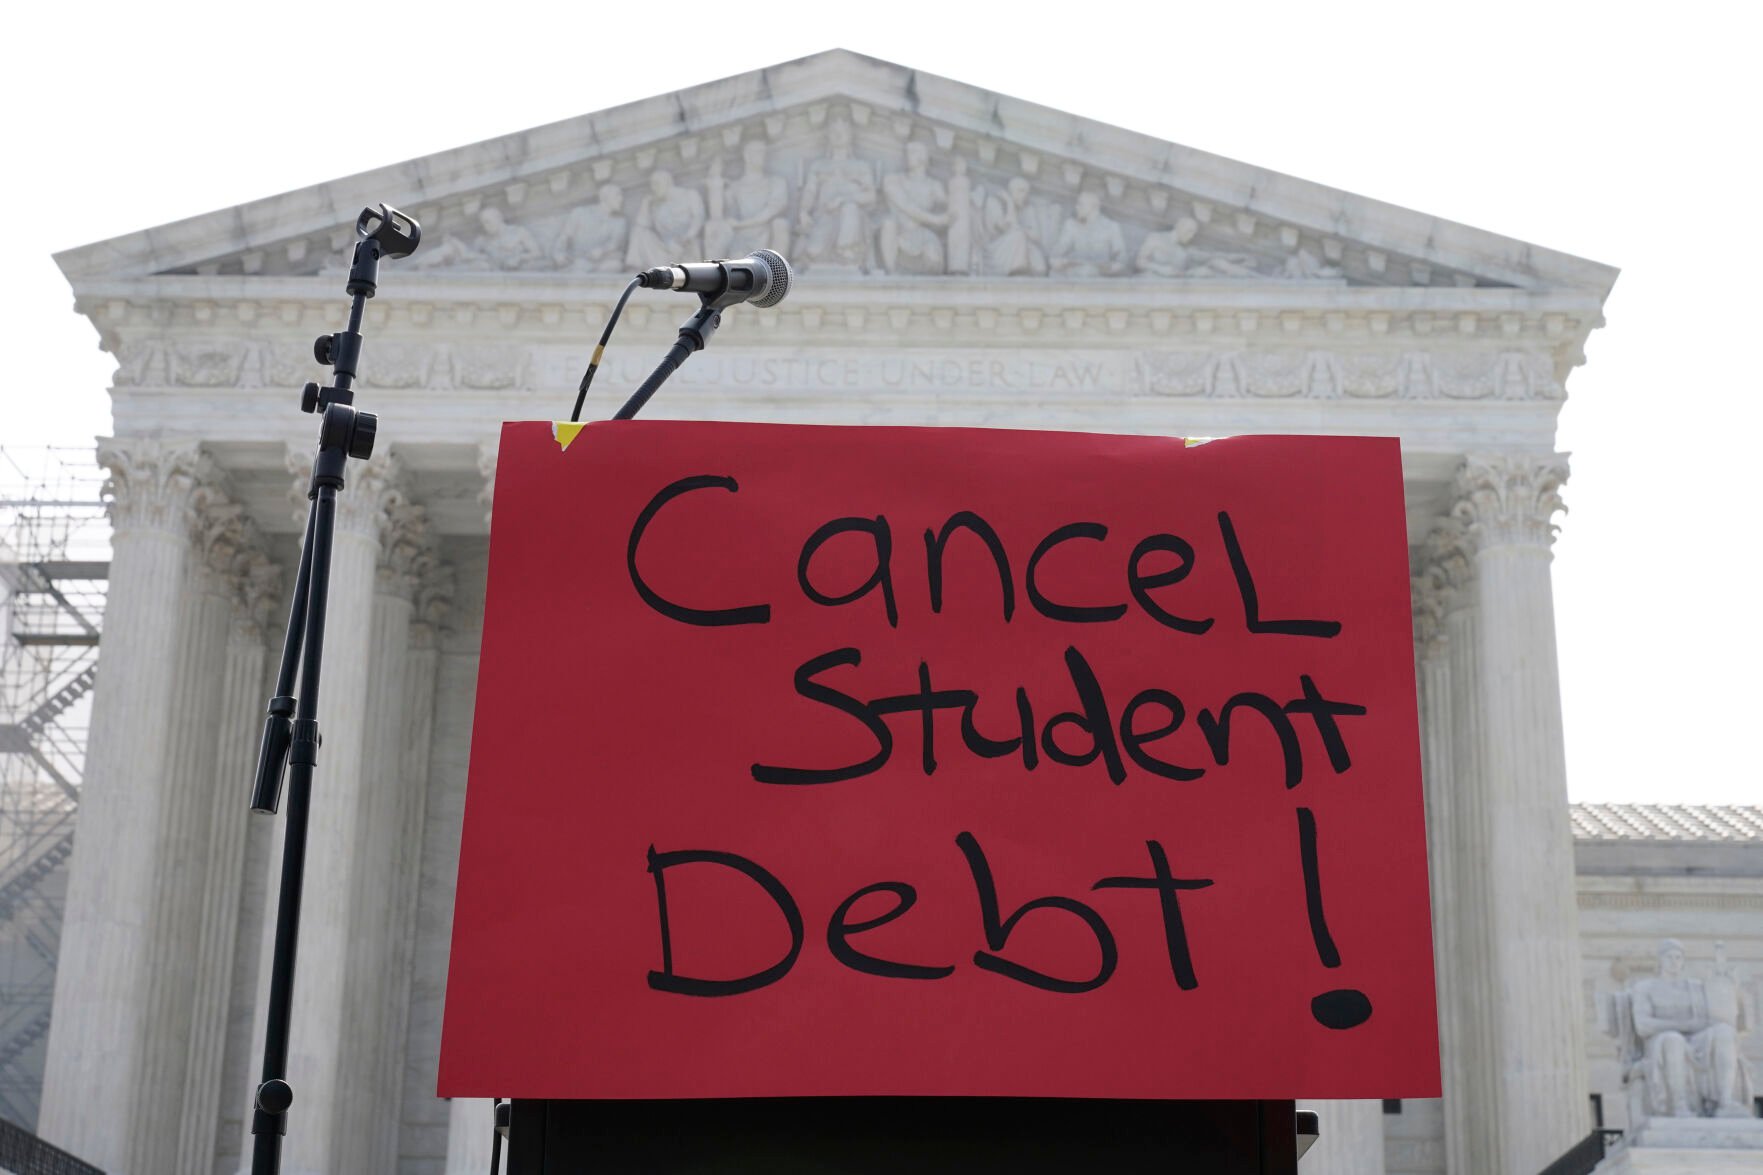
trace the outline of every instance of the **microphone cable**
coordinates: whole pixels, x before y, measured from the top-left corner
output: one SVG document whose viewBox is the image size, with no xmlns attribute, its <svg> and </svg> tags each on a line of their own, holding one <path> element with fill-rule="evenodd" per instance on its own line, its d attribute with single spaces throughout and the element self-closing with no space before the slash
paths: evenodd
<svg viewBox="0 0 1763 1175">
<path fill-rule="evenodd" d="M 644 284 L 642 274 L 632 278 L 617 301 L 608 319 L 580 383 L 576 400 L 570 418 L 570 422 L 579 422 L 586 396 L 607 345 L 626 303 L 635 290 Z"/>
</svg>

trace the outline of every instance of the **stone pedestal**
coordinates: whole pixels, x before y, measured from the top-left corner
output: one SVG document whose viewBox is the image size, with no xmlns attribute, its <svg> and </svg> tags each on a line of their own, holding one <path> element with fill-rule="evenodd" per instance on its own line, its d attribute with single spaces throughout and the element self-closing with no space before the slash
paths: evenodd
<svg viewBox="0 0 1763 1175">
<path fill-rule="evenodd" d="M 449 1103 L 447 1148 L 445 1175 L 479 1175 L 488 1169 L 493 1148 L 493 1103 L 492 1099 L 456 1098 Z M 504 1147 L 504 1165 L 506 1161 L 506 1147 Z"/>
<path fill-rule="evenodd" d="M 1385 1170 L 1383 1113 L 1381 1100 L 1305 1100 L 1297 1102 L 1297 1109 L 1316 1112 L 1318 1116 L 1319 1134 L 1316 1142 L 1302 1160 L 1300 1167 L 1302 1175 L 1383 1175 Z"/>
<path fill-rule="evenodd" d="M 1715 1173 L 1758 1175 L 1763 1172 L 1763 1119 L 1653 1118 L 1622 1143 L 1595 1170 L 1594 1175 L 1711 1175 Z"/>
</svg>

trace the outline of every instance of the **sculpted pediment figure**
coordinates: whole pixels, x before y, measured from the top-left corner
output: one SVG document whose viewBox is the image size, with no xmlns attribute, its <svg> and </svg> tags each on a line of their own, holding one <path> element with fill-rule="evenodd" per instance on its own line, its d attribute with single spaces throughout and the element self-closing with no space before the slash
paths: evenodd
<svg viewBox="0 0 1763 1175">
<path fill-rule="evenodd" d="M 801 185 L 798 252 L 803 269 L 819 267 L 867 270 L 871 263 L 871 210 L 878 200 L 874 166 L 855 155 L 853 129 L 849 121 L 839 117 L 829 122 L 826 134 L 826 153 L 808 163 Z"/>
<path fill-rule="evenodd" d="M 1073 217 L 1065 222 L 1049 256 L 1050 269 L 1056 274 L 1081 277 L 1114 276 L 1126 271 L 1127 253 L 1124 234 L 1119 223 L 1102 213 L 1100 196 L 1095 191 L 1085 191 L 1078 196 Z"/>
<path fill-rule="evenodd" d="M 767 172 L 768 147 L 763 139 L 749 139 L 741 145 L 742 174 L 731 182 L 724 179 L 722 158 L 712 161 L 707 178 L 708 220 L 703 234 L 706 257 L 736 256 L 763 246 L 788 255 L 790 247 L 789 188 L 785 178 Z"/>
<path fill-rule="evenodd" d="M 946 264 L 941 231 L 951 224 L 947 186 L 929 174 L 930 152 L 923 142 L 909 142 L 905 149 L 905 171 L 887 175 L 883 180 L 883 192 L 889 210 L 879 226 L 878 242 L 881 265 L 889 273 L 942 273 Z"/>
<path fill-rule="evenodd" d="M 701 233 L 707 221 L 704 199 L 698 192 L 676 184 L 672 171 L 657 168 L 649 177 L 649 193 L 644 199 L 630 233 L 625 264 L 634 269 L 694 259 L 702 254 Z"/>
<path fill-rule="evenodd" d="M 579 205 L 569 212 L 552 251 L 552 261 L 560 269 L 575 272 L 603 272 L 617 270 L 624 256 L 630 227 L 623 213 L 624 201 L 623 188 L 609 182 L 600 186 L 595 203 Z"/>
<path fill-rule="evenodd" d="M 1263 276 L 1256 266 L 1254 257 L 1210 252 L 1191 247 L 1198 233 L 1198 222 L 1191 217 L 1180 218 L 1168 231 L 1148 233 L 1135 258 L 1135 268 L 1139 273 L 1165 277 L 1215 277 L 1250 278 Z"/>
<path fill-rule="evenodd" d="M 424 248 L 410 258 L 410 267 L 418 269 L 452 268 L 490 270 L 519 270 L 531 267 L 545 256 L 533 233 L 525 227 L 510 223 L 499 209 L 487 206 L 480 211 L 478 221 L 481 232 L 474 242 L 456 234 L 446 236 L 430 250 Z"/>
<path fill-rule="evenodd" d="M 1025 177 L 1017 176 L 1012 178 L 1003 189 L 990 195 L 984 202 L 983 225 L 988 239 L 983 249 L 981 271 L 992 276 L 1042 275 L 1049 271 L 1042 226 L 1029 203 L 1031 184 Z"/>
</svg>

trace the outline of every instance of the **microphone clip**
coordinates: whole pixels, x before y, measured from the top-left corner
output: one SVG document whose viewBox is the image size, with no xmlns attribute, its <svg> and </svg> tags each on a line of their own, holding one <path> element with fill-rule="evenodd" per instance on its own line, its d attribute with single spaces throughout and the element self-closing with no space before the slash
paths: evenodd
<svg viewBox="0 0 1763 1175">
<path fill-rule="evenodd" d="M 721 324 L 721 310 L 727 305 L 741 301 L 740 294 L 725 292 L 721 297 L 714 297 L 709 294 L 700 294 L 700 307 L 679 327 L 678 338 L 695 352 L 703 350 Z"/>
</svg>

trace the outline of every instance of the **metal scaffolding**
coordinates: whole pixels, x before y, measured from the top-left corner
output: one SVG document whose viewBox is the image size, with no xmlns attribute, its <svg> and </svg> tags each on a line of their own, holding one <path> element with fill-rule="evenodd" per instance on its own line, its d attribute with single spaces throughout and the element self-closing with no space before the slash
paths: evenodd
<svg viewBox="0 0 1763 1175">
<path fill-rule="evenodd" d="M 0 449 L 0 1117 L 34 1130 L 38 1114 L 69 858 L 72 850 L 109 564 L 109 525 L 100 495 L 103 477 L 90 448 Z"/>
</svg>

